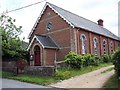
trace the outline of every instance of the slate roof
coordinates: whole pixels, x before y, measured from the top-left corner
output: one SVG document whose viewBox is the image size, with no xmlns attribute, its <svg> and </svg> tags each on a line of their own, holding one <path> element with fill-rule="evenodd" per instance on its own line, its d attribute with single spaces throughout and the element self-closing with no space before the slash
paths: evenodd
<svg viewBox="0 0 120 90">
<path fill-rule="evenodd" d="M 57 11 L 59 13 L 67 20 L 68 20 L 73 26 L 82 28 L 92 32 L 107 36 L 108 37 L 113 38 L 118 40 L 118 37 L 108 30 L 94 22 L 91 21 L 77 15 L 72 13 L 57 6 L 49 3 L 51 7 Z"/>
<path fill-rule="evenodd" d="M 93 32 L 99 34 L 112 38 L 118 40 L 120 40 L 117 36 L 105 28 L 101 26 L 96 23 L 82 17 L 68 11 L 61 8 L 57 6 L 47 2 L 42 11 L 39 17 L 38 18 L 38 19 L 33 27 L 32 31 L 31 32 L 28 37 L 30 37 L 33 31 L 41 17 L 44 12 L 44 11 L 48 5 L 52 10 L 54 10 L 58 15 L 62 16 L 60 17 L 62 18 L 69 24 L 74 28 L 74 27 L 81 28 L 85 29 L 85 30 Z"/>
<path fill-rule="evenodd" d="M 58 47 L 57 46 L 51 38 L 47 36 L 43 36 L 39 35 L 41 36 L 37 35 L 34 35 L 34 36 L 27 49 L 29 50 L 29 48 L 30 48 L 32 44 L 35 39 L 41 44 L 43 48 L 49 48 L 54 49 L 58 49 Z"/>
<path fill-rule="evenodd" d="M 41 42 L 44 47 L 47 48 L 59 48 L 57 46 L 50 37 L 46 36 L 41 36 L 35 35 L 39 41 L 40 42 Z"/>
</svg>

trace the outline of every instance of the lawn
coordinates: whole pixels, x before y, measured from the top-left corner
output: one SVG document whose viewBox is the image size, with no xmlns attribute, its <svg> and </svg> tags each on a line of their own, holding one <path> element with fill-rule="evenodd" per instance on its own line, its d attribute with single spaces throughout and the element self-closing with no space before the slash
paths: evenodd
<svg viewBox="0 0 120 90">
<path fill-rule="evenodd" d="M 104 88 L 116 88 L 114 89 L 119 88 L 119 90 L 120 90 L 120 80 L 118 80 L 117 76 L 114 74 L 105 84 L 103 87 Z"/>
<path fill-rule="evenodd" d="M 57 69 L 56 74 L 54 77 L 42 77 L 38 76 L 24 75 L 16 75 L 12 73 L 6 72 L 2 72 L 2 76 L 3 78 L 7 78 L 17 80 L 19 81 L 33 83 L 43 85 L 48 85 L 52 83 L 56 83 L 56 82 L 70 78 L 76 76 L 80 75 L 93 71 L 101 68 L 104 67 L 111 65 L 112 65 L 112 63 L 108 63 L 106 64 L 101 64 L 98 66 L 91 66 L 80 69 L 74 69 L 68 68 L 70 69 L 67 68 Z"/>
</svg>

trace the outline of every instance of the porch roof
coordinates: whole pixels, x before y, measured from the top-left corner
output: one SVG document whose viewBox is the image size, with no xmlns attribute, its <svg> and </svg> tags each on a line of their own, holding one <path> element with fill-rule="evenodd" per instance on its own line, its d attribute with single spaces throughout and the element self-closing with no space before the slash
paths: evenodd
<svg viewBox="0 0 120 90">
<path fill-rule="evenodd" d="M 34 35 L 34 36 L 27 49 L 28 50 L 29 50 L 32 44 L 35 39 L 39 42 L 39 45 L 40 43 L 42 47 L 45 48 L 58 49 L 58 47 L 50 37 L 48 36 Z"/>
</svg>

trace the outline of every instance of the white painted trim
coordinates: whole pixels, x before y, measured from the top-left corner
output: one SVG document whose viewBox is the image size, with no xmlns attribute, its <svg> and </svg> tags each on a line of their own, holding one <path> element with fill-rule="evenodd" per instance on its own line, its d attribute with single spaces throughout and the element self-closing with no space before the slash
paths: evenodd
<svg viewBox="0 0 120 90">
<path fill-rule="evenodd" d="M 63 61 L 57 61 L 56 64 L 63 63 L 65 62 Z"/>
<path fill-rule="evenodd" d="M 93 43 L 94 45 L 93 46 L 94 46 L 94 55 L 98 55 L 98 38 L 96 37 L 93 38 Z M 95 46 L 97 47 L 95 48 Z M 95 53 L 96 51 L 97 53 Z M 95 41 L 96 40 L 96 42 Z M 95 50 L 96 49 L 96 50 Z"/>
<path fill-rule="evenodd" d="M 45 46 L 39 41 L 41 40 L 37 40 L 39 39 L 35 36 L 34 36 L 29 45 L 27 49 L 28 50 L 29 50 L 32 44 L 35 39 L 39 42 L 39 45 L 40 43 L 42 47 L 45 48 L 58 49 L 60 48 L 51 47 L 47 46 Z"/>
<path fill-rule="evenodd" d="M 94 36 L 93 41 L 96 39 L 98 43 L 98 39 L 99 38 L 95 37 Z"/>
<path fill-rule="evenodd" d="M 46 4 L 56 13 L 62 18 L 69 24 L 70 24 L 70 27 L 71 25 L 74 29 L 74 25 L 63 16 L 56 10 L 48 3 Z"/>
<path fill-rule="evenodd" d="M 63 16 L 56 10 L 47 2 L 43 8 L 41 12 L 34 25 L 29 35 L 28 36 L 28 40 L 30 38 L 37 24 L 41 17 L 47 6 L 48 6 L 56 13 L 62 18 L 64 19 L 62 20 L 65 20 L 69 25 L 70 23 L 70 27 L 71 25 L 74 29 L 75 26 Z"/>
<path fill-rule="evenodd" d="M 85 34 L 81 34 L 80 37 L 81 40 L 83 35 L 84 36 L 86 41 L 87 39 Z"/>
<path fill-rule="evenodd" d="M 109 44 L 110 47 L 113 47 L 113 41 L 110 41 Z"/>
<path fill-rule="evenodd" d="M 107 44 L 107 43 L 106 39 L 103 39 L 103 43 L 105 40 L 105 44 Z"/>
<path fill-rule="evenodd" d="M 28 40 L 30 38 L 36 26 L 42 15 L 46 8 L 47 4 L 48 3 L 46 3 L 41 12 L 34 25 L 29 35 L 28 36 Z"/>
<path fill-rule="evenodd" d="M 82 46 L 81 49 L 81 53 L 84 54 L 86 53 L 86 39 L 87 41 L 85 34 L 81 34 L 80 36 L 81 42 L 82 43 L 81 46 Z M 85 38 L 85 46 L 83 46 L 83 42 L 84 44 L 82 37 L 83 35 Z M 84 48 L 83 49 L 83 47 L 84 47 Z"/>
<path fill-rule="evenodd" d="M 36 36 L 34 36 L 29 45 L 27 49 L 28 50 L 29 50 L 35 38 L 40 44 L 41 44 L 43 48 L 44 48 L 43 44 L 40 42 Z"/>
<path fill-rule="evenodd" d="M 107 45 L 106 47 L 107 43 L 107 40 L 105 39 L 103 39 L 102 45 L 103 49 L 103 53 L 106 54 L 107 52 Z M 105 47 L 103 47 L 104 43 L 105 41 Z M 104 52 L 104 50 L 105 50 L 105 51 Z"/>
</svg>

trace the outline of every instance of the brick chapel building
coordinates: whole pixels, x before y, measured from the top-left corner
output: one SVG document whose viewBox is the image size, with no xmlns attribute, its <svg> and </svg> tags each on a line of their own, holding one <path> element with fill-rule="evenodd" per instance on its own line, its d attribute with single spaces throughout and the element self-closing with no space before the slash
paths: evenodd
<svg viewBox="0 0 120 90">
<path fill-rule="evenodd" d="M 30 55 L 34 56 L 32 61 L 30 61 L 30 65 L 39 66 L 45 66 L 54 65 L 57 63 L 61 63 L 64 59 L 65 55 L 68 54 L 69 51 L 73 51 L 77 53 L 78 54 L 83 54 L 90 53 L 96 55 L 110 54 L 117 48 L 120 43 L 120 39 L 115 35 L 105 28 L 103 26 L 103 20 L 101 19 L 98 20 L 98 23 L 93 22 L 77 15 L 70 12 L 52 4 L 47 2 L 44 7 L 41 13 L 33 27 L 32 30 L 29 35 L 29 43 L 28 50 L 30 51 Z"/>
</svg>

